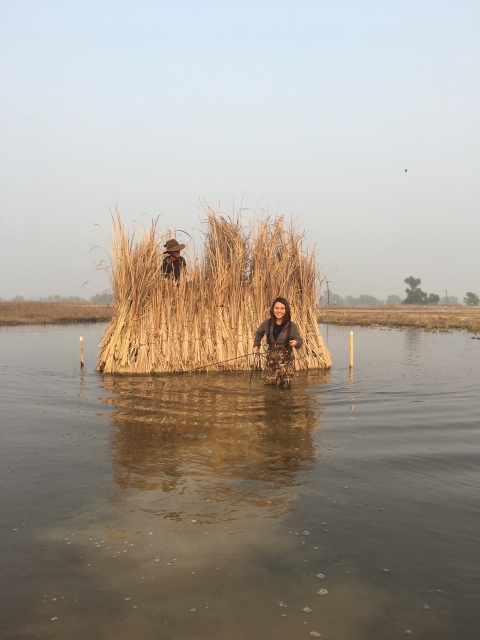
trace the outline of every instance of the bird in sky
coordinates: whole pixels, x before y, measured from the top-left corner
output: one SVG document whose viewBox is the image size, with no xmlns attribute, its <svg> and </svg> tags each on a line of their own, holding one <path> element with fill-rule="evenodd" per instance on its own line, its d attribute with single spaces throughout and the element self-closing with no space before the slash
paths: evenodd
<svg viewBox="0 0 480 640">
<path fill-rule="evenodd" d="M 405 169 L 405 172 L 409 171 L 407 170 L 409 169 Z"/>
</svg>

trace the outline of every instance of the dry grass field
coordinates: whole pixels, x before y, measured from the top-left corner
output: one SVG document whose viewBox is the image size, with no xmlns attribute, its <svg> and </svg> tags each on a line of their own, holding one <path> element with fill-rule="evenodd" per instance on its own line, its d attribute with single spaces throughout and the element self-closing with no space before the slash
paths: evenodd
<svg viewBox="0 0 480 640">
<path fill-rule="evenodd" d="M 319 322 L 327 324 L 356 325 L 364 326 L 413 327 L 429 330 L 447 331 L 455 328 L 480 333 L 480 307 L 451 306 L 447 307 L 431 307 L 396 305 L 386 305 L 377 307 L 321 307 L 318 313 Z M 113 306 L 105 304 L 83 303 L 0 301 L 0 325 L 66 324 L 70 323 L 107 322 L 113 317 Z"/>
<path fill-rule="evenodd" d="M 23 301 L 0 301 L 0 325 L 20 325 L 53 324 L 85 323 L 92 322 L 105 322 L 110 320 L 113 314 L 113 309 L 109 304 L 79 303 L 45 302 Z"/>
<path fill-rule="evenodd" d="M 443 306 L 434 307 L 403 305 L 386 305 L 377 307 L 320 307 L 318 314 L 319 323 L 368 326 L 411 327 L 434 331 L 446 331 L 454 329 L 467 330 L 473 332 L 480 332 L 480 307 L 452 306 Z"/>
</svg>

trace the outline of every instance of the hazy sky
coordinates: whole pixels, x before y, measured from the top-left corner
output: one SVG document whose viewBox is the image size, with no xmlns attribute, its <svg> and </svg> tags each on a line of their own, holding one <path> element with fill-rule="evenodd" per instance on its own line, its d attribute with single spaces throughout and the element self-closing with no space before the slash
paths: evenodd
<svg viewBox="0 0 480 640">
<path fill-rule="evenodd" d="M 93 262 L 101 255 L 90 247 L 105 243 L 102 232 L 110 230 L 110 210 L 117 201 L 126 221 L 146 213 L 198 235 L 198 199 L 219 202 L 231 211 L 234 200 L 253 207 L 259 198 L 271 211 L 297 215 L 317 246 L 319 259 L 334 291 L 343 295 L 367 293 L 381 298 L 404 290 L 404 277 L 421 277 L 424 290 L 463 296 L 468 289 L 480 293 L 480 99 L 480 4 L 475 0 L 234 1 L 2 0 L 0 12 L 0 296 L 93 295 L 107 286 L 102 274 L 94 275 Z"/>
</svg>

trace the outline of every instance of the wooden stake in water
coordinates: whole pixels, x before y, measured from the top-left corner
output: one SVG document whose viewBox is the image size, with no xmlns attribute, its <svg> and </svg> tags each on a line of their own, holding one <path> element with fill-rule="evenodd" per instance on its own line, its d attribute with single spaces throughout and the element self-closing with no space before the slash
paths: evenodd
<svg viewBox="0 0 480 640">
<path fill-rule="evenodd" d="M 84 367 L 84 353 L 83 338 L 83 334 L 80 334 L 80 365 L 82 370 Z"/>
<path fill-rule="evenodd" d="M 349 369 L 353 369 L 354 362 L 353 347 L 353 331 L 350 331 L 349 338 Z"/>
</svg>

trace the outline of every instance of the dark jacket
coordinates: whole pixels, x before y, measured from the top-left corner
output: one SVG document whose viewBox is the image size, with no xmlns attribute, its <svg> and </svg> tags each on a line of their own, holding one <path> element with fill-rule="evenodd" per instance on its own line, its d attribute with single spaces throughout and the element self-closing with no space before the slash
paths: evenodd
<svg viewBox="0 0 480 640">
<path fill-rule="evenodd" d="M 261 324 L 256 331 L 254 341 L 254 346 L 259 347 L 263 336 L 267 333 L 270 321 L 270 343 L 273 345 L 284 345 L 288 336 L 288 326 L 285 326 L 275 342 L 273 335 L 273 329 L 274 323 L 268 319 L 265 319 Z M 303 341 L 301 337 L 297 326 L 294 322 L 290 322 L 290 340 L 297 340 L 298 344 L 296 348 L 300 348 L 303 344 Z"/>
<path fill-rule="evenodd" d="M 186 266 L 186 262 L 184 258 L 180 255 L 174 262 L 170 262 L 166 256 L 164 259 L 162 265 L 162 271 L 165 276 L 169 276 L 173 275 L 173 276 L 177 281 L 180 276 L 180 271 L 185 272 Z"/>
</svg>

